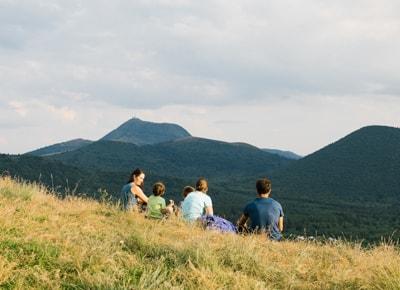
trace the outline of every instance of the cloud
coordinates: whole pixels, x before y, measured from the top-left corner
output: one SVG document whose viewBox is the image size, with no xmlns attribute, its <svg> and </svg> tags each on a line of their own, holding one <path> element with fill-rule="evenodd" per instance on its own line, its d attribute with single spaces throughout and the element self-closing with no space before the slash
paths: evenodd
<svg viewBox="0 0 400 290">
<path fill-rule="evenodd" d="M 19 1 L 0 0 L 0 124 L 10 124 L 9 128 L 23 127 L 24 123 L 45 127 L 59 137 L 54 128 L 68 126 L 79 134 L 95 137 L 121 123 L 134 113 L 141 112 L 157 121 L 160 116 L 150 111 L 167 113 L 165 107 L 176 113 L 189 112 L 199 118 L 192 122 L 167 114 L 171 119 L 191 125 L 186 129 L 204 134 L 211 131 L 199 123 L 202 115 L 213 121 L 205 123 L 214 128 L 210 136 L 229 136 L 227 132 L 245 122 L 257 126 L 254 120 L 263 120 L 257 115 L 272 107 L 281 110 L 280 114 L 274 114 L 282 125 L 287 106 L 310 113 L 303 104 L 308 103 L 313 109 L 334 117 L 330 110 L 323 107 L 327 99 L 331 98 L 334 105 L 344 101 L 355 113 L 377 103 L 382 112 L 391 111 L 394 100 L 400 96 L 400 60 L 397 56 L 400 46 L 400 2 L 392 0 L 319 1 L 315 0 L 293 1 L 286 0 L 258 1 L 188 1 L 184 0 L 132 1 L 33 0 Z M 243 139 L 259 142 L 247 133 Z M 370 105 L 364 107 L 357 107 L 355 101 Z M 300 149 L 304 154 L 311 144 Z M 210 117 L 207 112 L 212 112 L 219 117 Z M 89 112 L 87 120 L 83 116 L 85 110 Z M 298 117 L 302 114 L 287 109 Z M 371 115 L 365 122 L 375 121 Z M 303 126 L 312 126 L 312 122 L 305 122 Z M 288 131 L 283 125 L 277 130 Z M 341 128 L 350 128 L 343 123 Z M 232 138 L 241 139 L 230 133 Z M 100 116 L 109 118 L 106 122 Z M 287 116 L 292 121 L 300 121 Z M 217 132 L 215 128 L 224 128 Z"/>
<path fill-rule="evenodd" d="M 25 104 L 21 102 L 14 101 L 10 101 L 12 102 L 9 102 L 9 106 L 19 115 L 23 117 L 25 117 L 27 114 L 28 110 Z"/>
<path fill-rule="evenodd" d="M 171 104 L 210 104 L 221 105 L 244 102 L 248 100 L 263 100 L 295 95 L 348 95 L 379 94 L 396 95 L 400 92 L 398 74 L 400 63 L 395 54 L 400 48 L 400 17 L 396 11 L 400 11 L 397 1 L 383 1 L 378 5 L 375 1 L 349 2 L 338 1 L 326 3 L 313 0 L 299 2 L 287 1 L 257 1 L 249 2 L 205 1 L 199 3 L 192 1 L 157 1 L 150 3 L 146 1 L 125 2 L 69 1 L 3 1 L 0 15 L 4 47 L 18 46 L 19 54 L 7 53 L 0 57 L 3 65 L 0 69 L 10 95 L 44 100 L 58 106 L 69 104 L 61 99 L 62 91 L 76 91 L 85 95 L 87 99 L 136 108 L 156 108 Z M 20 36 L 21 41 L 13 40 L 10 35 Z"/>
</svg>

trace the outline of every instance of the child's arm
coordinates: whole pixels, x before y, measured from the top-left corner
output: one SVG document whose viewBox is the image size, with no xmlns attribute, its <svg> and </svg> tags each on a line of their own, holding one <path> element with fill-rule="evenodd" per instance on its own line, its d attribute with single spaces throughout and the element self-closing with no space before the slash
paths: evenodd
<svg viewBox="0 0 400 290">
<path fill-rule="evenodd" d="M 169 206 L 165 206 L 165 200 L 164 202 L 164 206 L 161 210 L 161 213 L 164 214 L 168 214 L 168 215 L 173 213 L 174 210 L 173 209 L 174 201 L 172 200 L 171 199 L 168 205 Z"/>
</svg>

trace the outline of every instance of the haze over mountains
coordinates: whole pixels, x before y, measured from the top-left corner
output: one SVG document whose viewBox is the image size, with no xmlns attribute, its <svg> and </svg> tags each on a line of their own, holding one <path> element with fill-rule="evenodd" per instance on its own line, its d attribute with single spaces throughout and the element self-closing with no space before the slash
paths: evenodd
<svg viewBox="0 0 400 290">
<path fill-rule="evenodd" d="M 362 128 L 314 153 L 299 160 L 289 159 L 243 143 L 230 143 L 194 137 L 180 126 L 168 124 L 157 127 L 157 124 L 131 119 L 103 138 L 95 142 L 84 140 L 63 143 L 48 147 L 20 156 L 0 155 L 0 171 L 8 170 L 11 174 L 38 181 L 38 175 L 44 183 L 61 183 L 60 188 L 66 185 L 63 179 L 69 178 L 69 184 L 80 183 L 76 192 L 87 191 L 90 196 L 98 197 L 97 188 L 103 188 L 115 197 L 130 171 L 135 167 L 144 168 L 147 174 L 146 192 L 150 191 L 151 183 L 157 180 L 163 180 L 167 185 L 168 198 L 180 199 L 180 192 L 183 186 L 194 183 L 198 176 L 204 176 L 210 180 L 210 190 L 215 206 L 216 212 L 233 220 L 238 217 L 243 206 L 255 196 L 254 182 L 258 177 L 269 176 L 273 182 L 273 196 L 282 203 L 286 214 L 288 233 L 318 232 L 322 234 L 360 238 L 368 240 L 376 240 L 383 236 L 390 236 L 400 225 L 400 218 L 397 214 L 400 210 L 400 129 L 381 126 L 371 126 Z M 130 132 L 131 128 L 137 128 L 142 125 L 146 134 Z M 160 130 L 164 132 L 159 139 L 151 134 L 157 135 Z M 45 156 L 44 158 L 29 156 L 30 154 Z M 114 138 L 119 141 L 106 140 Z M 53 172 L 51 179 L 47 178 Z"/>
</svg>

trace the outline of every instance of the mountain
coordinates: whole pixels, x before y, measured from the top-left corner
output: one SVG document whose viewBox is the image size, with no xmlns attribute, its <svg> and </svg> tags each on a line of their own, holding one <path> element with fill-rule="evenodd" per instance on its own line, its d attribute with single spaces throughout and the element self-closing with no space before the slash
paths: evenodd
<svg viewBox="0 0 400 290">
<path fill-rule="evenodd" d="M 334 199 L 343 198 L 347 200 L 383 199 L 400 199 L 400 129 L 391 127 L 377 126 L 371 126 L 362 128 L 308 156 L 275 173 L 277 177 L 282 178 L 285 184 L 295 184 L 296 191 L 305 194 L 323 193 Z"/>
<path fill-rule="evenodd" d="M 303 157 L 295 153 L 290 151 L 286 151 L 275 149 L 261 149 L 264 151 L 269 153 L 276 154 L 283 157 L 290 159 L 297 160 L 302 158 Z"/>
<path fill-rule="evenodd" d="M 250 175 L 261 173 L 267 173 L 288 164 L 291 160 L 265 152 L 251 145 L 224 142 L 200 138 L 190 137 L 182 139 L 151 145 L 138 146 L 130 143 L 107 141 L 102 140 L 73 151 L 48 157 L 67 164 L 83 168 L 110 171 L 129 171 L 134 167 L 141 167 L 148 171 L 161 176 L 179 177 L 218 176 L 229 176 Z"/>
<path fill-rule="evenodd" d="M 274 193 L 284 201 L 292 223 L 290 226 L 300 232 L 306 229 L 324 233 L 335 233 L 339 235 L 345 233 L 363 237 L 367 239 L 378 238 L 382 235 L 388 236 L 396 229 L 400 228 L 400 218 L 398 214 L 400 207 L 400 129 L 391 127 L 379 126 L 369 126 L 360 129 L 332 144 L 287 166 L 274 172 L 271 177 L 274 184 Z"/>
<path fill-rule="evenodd" d="M 131 143 L 138 145 L 154 144 L 159 143 L 166 142 L 183 138 L 192 136 L 185 129 L 180 126 L 175 124 L 163 123 L 155 123 L 151 122 L 143 121 L 137 118 L 132 118 L 123 124 L 100 139 L 104 141 L 115 141 Z"/>
<path fill-rule="evenodd" d="M 93 142 L 93 141 L 82 139 L 75 139 L 68 141 L 59 143 L 52 145 L 40 148 L 36 150 L 26 153 L 31 155 L 38 156 L 45 156 L 62 153 L 75 150 L 87 145 Z"/>
</svg>

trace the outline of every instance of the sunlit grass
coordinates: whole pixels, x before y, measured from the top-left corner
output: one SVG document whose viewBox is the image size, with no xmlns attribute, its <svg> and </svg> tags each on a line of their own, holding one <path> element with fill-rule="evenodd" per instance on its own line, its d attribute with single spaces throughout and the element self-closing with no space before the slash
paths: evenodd
<svg viewBox="0 0 400 290">
<path fill-rule="evenodd" d="M 149 220 L 138 214 L 122 212 L 110 205 L 76 198 L 61 200 L 47 193 L 46 189 L 38 185 L 15 181 L 9 178 L 1 178 L 0 183 L 0 288 L 81 289 L 95 288 L 106 289 L 171 289 L 217 289 L 280 289 L 284 288 L 301 289 L 400 289 L 400 251 L 395 245 L 385 244 L 369 249 L 362 249 L 359 244 L 340 242 L 333 244 L 288 241 L 279 243 L 266 240 L 263 236 L 239 236 L 205 231 L 195 226 L 189 226 L 176 219 L 160 222 Z"/>
</svg>

